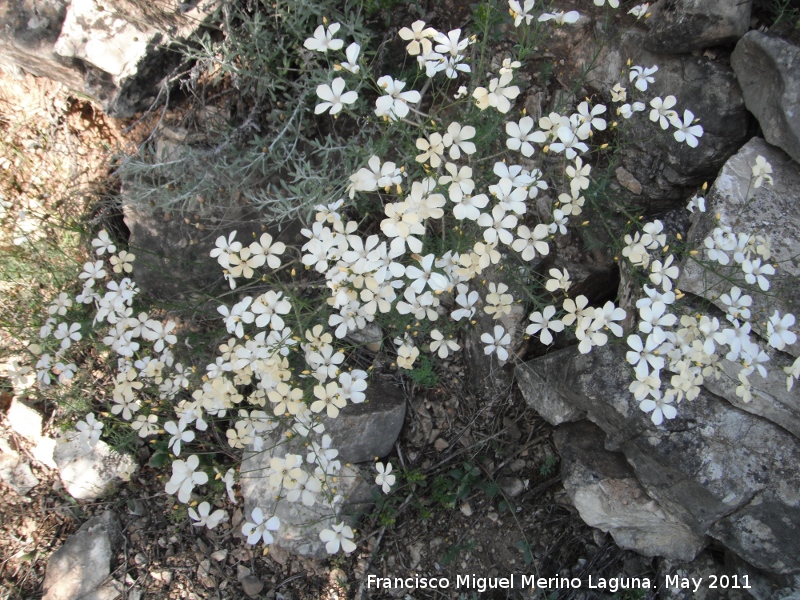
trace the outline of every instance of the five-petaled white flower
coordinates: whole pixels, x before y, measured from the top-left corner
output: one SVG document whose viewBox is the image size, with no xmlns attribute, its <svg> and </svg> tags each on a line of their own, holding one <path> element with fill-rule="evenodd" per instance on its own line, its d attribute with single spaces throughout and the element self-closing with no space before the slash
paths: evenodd
<svg viewBox="0 0 800 600">
<path fill-rule="evenodd" d="M 506 333 L 503 327 L 499 325 L 495 325 L 492 333 L 483 333 L 480 340 L 486 345 L 484 351 L 487 356 L 495 352 L 501 362 L 508 360 L 509 354 L 507 349 L 511 342 L 511 338 L 510 334 Z"/>
<path fill-rule="evenodd" d="M 195 455 L 190 455 L 187 461 L 179 460 L 175 460 L 172 464 L 173 473 L 171 480 L 165 485 L 165 491 L 169 494 L 175 494 L 177 491 L 178 500 L 183 503 L 188 503 L 193 489 L 197 485 L 202 485 L 208 482 L 208 475 L 202 471 L 198 472 L 196 470 L 199 465 L 199 458 Z"/>
<path fill-rule="evenodd" d="M 375 466 L 378 473 L 375 480 L 376 484 L 382 487 L 382 491 L 386 494 L 389 494 L 396 480 L 396 476 L 392 472 L 392 463 L 387 463 L 385 467 L 382 463 L 378 462 Z"/>
<path fill-rule="evenodd" d="M 80 433 L 80 439 L 87 443 L 90 447 L 94 447 L 98 443 L 104 424 L 96 420 L 94 413 L 88 413 L 85 417 L 85 421 L 78 421 L 76 424 L 76 428 Z"/>
<path fill-rule="evenodd" d="M 315 106 L 315 114 L 320 114 L 330 109 L 330 115 L 337 115 L 342 109 L 344 104 L 353 104 L 358 98 L 358 94 L 353 90 L 345 92 L 345 82 L 343 78 L 338 77 L 333 80 L 330 86 L 326 84 L 319 85 L 316 91 L 317 95 L 324 101 Z"/>
<path fill-rule="evenodd" d="M 630 68 L 629 78 L 631 82 L 635 81 L 634 86 L 641 91 L 646 91 L 648 87 L 648 84 L 654 83 L 655 79 L 651 76 L 658 71 L 658 66 L 646 68 L 639 66 L 634 66 Z"/>
<path fill-rule="evenodd" d="M 771 185 L 773 185 L 773 180 L 771 175 L 773 171 L 771 166 L 762 155 L 756 156 L 756 161 L 752 168 L 753 188 L 759 188 L 765 181 Z"/>
<path fill-rule="evenodd" d="M 196 511 L 191 506 L 188 510 L 189 517 L 194 521 L 193 525 L 197 527 L 201 527 L 205 526 L 209 529 L 214 529 L 218 524 L 227 519 L 227 515 L 225 511 L 220 508 L 212 513 L 210 511 L 211 507 L 209 503 L 205 501 L 198 505 L 198 510 Z"/>
<path fill-rule="evenodd" d="M 542 312 L 536 311 L 530 314 L 529 318 L 531 322 L 526 329 L 527 335 L 533 335 L 541 331 L 539 337 L 541 342 L 546 345 L 552 344 L 554 338 L 551 332 L 560 332 L 564 330 L 564 323 L 558 319 L 553 319 L 557 308 L 549 304 Z"/>
<path fill-rule="evenodd" d="M 684 110 L 683 122 L 677 114 L 669 118 L 671 123 L 676 129 L 673 135 L 676 140 L 681 143 L 685 141 L 687 145 L 693 148 L 697 147 L 699 143 L 697 138 L 702 137 L 704 132 L 702 126 L 698 124 L 692 124 L 695 120 L 694 114 L 688 110 Z"/>
<path fill-rule="evenodd" d="M 323 529 L 319 535 L 320 540 L 326 544 L 326 551 L 330 554 L 334 554 L 338 552 L 340 545 L 344 552 L 348 554 L 356 549 L 356 545 L 351 541 L 354 537 L 354 533 L 351 527 L 347 526 L 343 521 L 336 525 L 332 525 L 332 529 Z"/>
<path fill-rule="evenodd" d="M 328 50 L 338 50 L 342 48 L 344 43 L 341 39 L 332 38 L 341 27 L 340 23 L 332 23 L 327 29 L 322 25 L 318 26 L 314 32 L 313 37 L 307 38 L 304 43 L 305 48 L 313 51 L 317 51 L 327 53 Z"/>
<path fill-rule="evenodd" d="M 265 521 L 262 510 L 257 506 L 251 513 L 252 522 L 246 522 L 242 527 L 242 534 L 246 536 L 248 544 L 253 545 L 259 543 L 262 539 L 265 544 L 271 544 L 274 540 L 271 532 L 279 530 L 280 525 L 280 521 L 277 516 L 273 516 Z"/>
</svg>

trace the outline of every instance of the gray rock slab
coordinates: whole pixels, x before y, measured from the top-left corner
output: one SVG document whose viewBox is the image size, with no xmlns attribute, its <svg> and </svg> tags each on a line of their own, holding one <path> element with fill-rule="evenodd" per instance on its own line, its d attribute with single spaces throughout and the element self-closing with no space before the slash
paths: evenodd
<svg viewBox="0 0 800 600">
<path fill-rule="evenodd" d="M 780 149 L 770 145 L 760 138 L 753 138 L 726 162 L 706 196 L 706 213 L 696 213 L 687 237 L 687 245 L 703 251 L 696 259 L 688 258 L 683 262 L 677 287 L 704 297 L 722 310 L 726 307 L 719 298 L 730 291 L 732 279 L 753 298 L 751 323 L 754 331 L 767 340 L 768 335 L 765 323 L 777 308 L 782 315 L 788 312 L 800 316 L 800 297 L 797 293 L 797 278 L 800 272 L 800 166 Z M 771 283 L 769 294 L 762 293 L 758 287 L 746 283 L 740 267 L 724 267 L 714 264 L 709 268 L 703 241 L 717 226 L 729 226 L 737 233 L 760 234 L 770 236 L 771 262 L 777 264 L 776 274 L 769 278 Z M 774 185 L 764 184 L 756 190 L 751 183 L 752 167 L 760 154 L 772 165 Z M 796 358 L 800 354 L 800 343 L 796 343 L 783 350 Z"/>
<path fill-rule="evenodd" d="M 679 406 L 677 418 L 655 427 L 628 390 L 632 378 L 622 350 L 601 346 L 583 356 L 574 347 L 549 354 L 531 365 L 546 384 L 556 387 L 566 399 L 588 415 L 607 435 L 606 449 L 623 452 L 648 494 L 697 533 L 711 535 L 749 563 L 768 572 L 787 573 L 800 570 L 800 498 L 796 482 L 800 480 L 800 440 L 770 421 L 743 411 L 705 390 L 692 402 L 684 402 Z"/>
<path fill-rule="evenodd" d="M 800 48 L 784 40 L 755 30 L 747 33 L 737 44 L 731 58 L 731 64 L 742 89 L 747 109 L 755 115 L 768 142 L 781 148 L 796 161 L 800 162 Z"/>
<path fill-rule="evenodd" d="M 349 403 L 345 408 L 341 410 L 338 417 L 326 423 L 326 432 L 332 437 L 332 447 L 339 449 L 339 459 L 344 462 L 357 463 L 371 461 L 378 457 L 383 457 L 390 453 L 402 429 L 406 410 L 406 401 L 402 390 L 386 382 L 372 381 L 367 389 L 365 402 L 356 404 Z"/>
<path fill-rule="evenodd" d="M 659 0 L 650 9 L 651 15 L 647 22 L 651 29 L 643 41 L 648 50 L 661 53 L 680 54 L 719 45 L 734 43 L 749 30 L 752 2 L 748 0 Z"/>
<path fill-rule="evenodd" d="M 691 561 L 706 545 L 707 537 L 697 533 L 661 506 L 645 490 L 621 452 L 609 452 L 604 446 L 606 435 L 600 428 L 586 420 L 559 427 L 554 434 L 554 441 L 562 460 L 562 479 L 565 489 L 585 522 L 589 525 L 611 534 L 618 546 L 652 557 L 658 556 Z"/>
<path fill-rule="evenodd" d="M 535 364 L 535 360 L 518 365 L 515 370 L 517 384 L 527 404 L 541 416 L 552 425 L 556 426 L 563 423 L 577 421 L 585 418 L 585 413 L 570 403 L 559 393 L 557 388 L 551 385 L 547 385 L 529 364 Z"/>
<path fill-rule="evenodd" d="M 117 473 L 120 467 L 126 463 L 133 463 L 133 459 L 128 454 L 121 454 L 113 450 L 104 442 L 99 440 L 93 448 L 75 435 L 67 441 L 57 444 L 54 454 L 54 459 L 58 467 L 61 480 L 65 488 L 70 495 L 79 500 L 94 500 L 103 495 L 118 478 Z"/>
<path fill-rule="evenodd" d="M 122 541 L 122 534 L 116 515 L 111 511 L 106 511 L 103 515 L 89 520 L 57 550 L 52 554 L 48 562 L 43 588 L 43 600 L 77 600 L 85 597 L 112 600 L 121 594 L 108 591 L 106 581 L 111 571 L 111 564 Z"/>
</svg>

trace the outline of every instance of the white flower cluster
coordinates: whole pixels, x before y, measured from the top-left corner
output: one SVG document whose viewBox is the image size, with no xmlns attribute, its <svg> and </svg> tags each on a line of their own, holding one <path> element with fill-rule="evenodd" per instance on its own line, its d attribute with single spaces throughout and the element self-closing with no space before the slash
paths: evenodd
<svg viewBox="0 0 800 600">
<path fill-rule="evenodd" d="M 671 125 L 675 130 L 672 136 L 680 143 L 685 143 L 692 148 L 696 148 L 699 143 L 698 138 L 703 136 L 704 130 L 690 110 L 684 110 L 683 117 L 673 108 L 677 105 L 677 100 L 674 95 L 669 95 L 664 98 L 656 97 L 650 100 L 650 108 L 649 118 L 653 123 L 658 123 L 662 130 L 667 130 Z M 616 110 L 617 114 L 629 120 L 635 113 L 646 111 L 646 103 L 639 101 L 628 102 L 628 90 L 618 83 L 611 90 L 612 101 L 616 103 L 623 103 Z M 654 65 L 650 67 L 633 66 L 629 65 L 629 80 L 637 91 L 646 92 L 649 86 L 655 82 L 654 74 L 658 71 L 658 66 Z"/>
<path fill-rule="evenodd" d="M 751 336 L 752 297 L 735 284 L 720 299 L 726 308 L 725 322 L 707 315 L 681 314 L 675 306 L 678 295 L 673 290 L 673 282 L 680 274 L 673 255 L 660 256 L 666 252 L 666 235 L 661 222 L 657 220 L 643 225 L 642 231 L 625 237 L 626 246 L 622 253 L 633 265 L 649 271 L 648 278 L 653 287 L 644 286 L 645 296 L 637 301 L 639 334 L 628 335 L 627 361 L 634 367 L 635 379 L 630 388 L 643 411 L 648 412 L 656 425 L 677 416 L 676 403 L 696 398 L 704 381 L 711 377 L 718 379 L 724 375 L 721 358 L 740 363 L 736 393 L 745 402 L 751 401 L 754 392 L 748 379 L 755 370 L 763 377 L 767 376 L 766 364 L 770 359 Z M 765 236 L 734 232 L 729 226 L 719 226 L 704 240 L 703 249 L 708 260 L 723 267 L 738 265 L 746 283 L 765 292 L 770 288 L 769 276 L 775 273 L 775 267 L 766 261 L 770 259 L 769 240 Z M 776 309 L 766 322 L 769 346 L 779 350 L 797 341 L 794 314 L 781 315 Z M 769 164 L 760 157 L 753 169 L 752 179 L 761 185 L 771 171 Z M 785 369 L 789 390 L 800 373 L 800 360 Z M 705 210 L 705 199 L 694 197 L 688 208 Z M 657 260 L 650 252 L 659 252 Z M 668 380 L 663 374 L 671 373 Z"/>
</svg>

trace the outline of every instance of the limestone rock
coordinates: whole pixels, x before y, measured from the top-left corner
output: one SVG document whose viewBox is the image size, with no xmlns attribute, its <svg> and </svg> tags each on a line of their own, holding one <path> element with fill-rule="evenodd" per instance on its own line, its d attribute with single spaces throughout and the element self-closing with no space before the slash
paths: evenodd
<svg viewBox="0 0 800 600">
<path fill-rule="evenodd" d="M 747 109 L 755 115 L 768 142 L 781 148 L 796 161 L 800 162 L 800 48 L 780 38 L 772 37 L 758 31 L 749 31 L 738 43 L 731 57 L 731 64 L 742 89 Z"/>
<path fill-rule="evenodd" d="M 406 405 L 405 398 L 401 390 L 386 382 L 372 381 L 366 391 L 366 402 L 355 404 L 350 403 L 340 411 L 338 418 L 326 422 L 326 432 L 332 437 L 332 446 L 339 450 L 340 461 L 354 463 L 371 461 L 376 457 L 383 457 L 390 453 L 401 431 L 405 417 Z"/>
<path fill-rule="evenodd" d="M 535 360 L 518 365 L 514 371 L 518 386 L 527 404 L 541 416 L 552 425 L 556 426 L 563 423 L 581 420 L 585 417 L 584 412 L 578 409 L 567 401 L 558 391 L 556 386 L 546 384 L 529 364 L 535 364 Z"/>
<path fill-rule="evenodd" d="M 741 410 L 703 389 L 694 401 L 681 403 L 677 418 L 655 427 L 629 392 L 630 376 L 622 351 L 608 347 L 599 347 L 584 356 L 573 347 L 549 354 L 531 365 L 545 384 L 555 387 L 566 400 L 587 414 L 607 435 L 606 447 L 611 450 L 621 450 L 649 495 L 694 531 L 714 537 L 751 564 L 768 572 L 786 573 L 800 570 L 800 504 L 794 482 L 800 478 L 800 441 L 776 424 Z"/>
<path fill-rule="evenodd" d="M 717 226 L 729 226 L 737 233 L 769 235 L 771 255 L 770 261 L 778 264 L 775 275 L 770 277 L 770 292 L 768 296 L 757 289 L 747 293 L 753 298 L 752 313 L 759 318 L 751 318 L 753 330 L 767 340 L 768 336 L 764 323 L 777 309 L 782 315 L 788 312 L 800 316 L 800 297 L 796 292 L 796 281 L 800 273 L 800 258 L 797 254 L 800 243 L 800 168 L 786 154 L 759 138 L 753 138 L 734 156 L 727 161 L 706 197 L 706 213 L 697 213 L 686 240 L 690 247 L 703 249 L 703 241 Z M 719 275 L 705 268 L 695 260 L 687 259 L 682 265 L 677 287 L 708 299 L 724 311 L 725 306 L 719 298 L 724 293 L 729 293 L 732 284 L 725 278 L 734 277 L 743 290 L 751 288 L 743 280 L 743 273 L 738 265 L 729 267 L 713 266 Z M 760 154 L 772 165 L 774 185 L 764 184 L 756 189 L 751 185 L 752 167 Z M 784 351 L 796 357 L 800 354 L 800 342 L 786 347 Z M 703 253 L 700 258 L 708 260 Z"/>
<path fill-rule="evenodd" d="M 649 556 L 656 556 L 692 560 L 705 545 L 707 538 L 692 531 L 690 527 L 665 510 L 644 489 L 622 453 L 606 451 L 604 447 L 605 435 L 601 429 L 586 421 L 560 426 L 554 434 L 554 440 L 562 460 L 562 481 L 567 492 L 584 521 L 589 525 L 611 534 L 618 546 Z"/>
<path fill-rule="evenodd" d="M 163 79 L 181 60 L 181 54 L 173 50 L 175 42 L 184 41 L 204 23 L 209 20 L 214 11 L 215 0 L 183 3 L 177 0 L 151 4 L 128 0 L 101 1 L 97 0 L 18 0 L 0 5 L 0 62 L 20 67 L 34 74 L 54 79 L 102 104 L 107 115 L 130 118 L 137 111 L 147 108 L 156 97 Z"/>
<path fill-rule="evenodd" d="M 15 432 L 31 441 L 36 442 L 41 437 L 42 427 L 42 415 L 17 398 L 15 396 L 12 401 L 6 416 L 8 423 Z"/>
<path fill-rule="evenodd" d="M 175 1 L 156 7 L 128 0 L 118 0 L 111 5 L 97 0 L 71 0 L 58 38 L 53 48 L 55 53 L 65 59 L 82 63 L 86 69 L 84 88 L 87 93 L 101 102 L 107 114 L 117 117 L 128 117 L 150 105 L 158 93 L 161 81 L 181 60 L 181 54 L 172 50 L 173 42 L 187 39 L 213 11 L 213 3 L 206 0 L 196 3 L 187 10 Z"/>
<path fill-rule="evenodd" d="M 57 444 L 54 456 L 55 461 L 58 466 L 62 483 L 69 494 L 79 500 L 94 500 L 104 494 L 117 479 L 117 473 L 120 467 L 127 463 L 133 463 L 133 459 L 128 454 L 120 454 L 113 450 L 104 442 L 99 440 L 93 448 L 76 435 L 67 441 Z"/>
<path fill-rule="evenodd" d="M 68 0 L 50 0 L 46 2 L 28 1 L 3 2 L 0 6 L 0 63 L 7 65 L 20 67 L 35 75 L 49 78 L 62 83 L 75 90 L 81 90 L 83 86 L 83 77 L 78 66 L 58 55 L 53 50 L 53 46 L 59 35 L 70 3 Z"/>
<path fill-rule="evenodd" d="M 108 600 L 119 597 L 121 590 L 117 591 L 112 581 L 104 584 L 111 571 L 111 563 L 122 541 L 122 534 L 116 515 L 111 511 L 106 511 L 103 515 L 89 520 L 57 550 L 52 554 L 48 562 L 43 589 L 43 600 L 77 600 L 83 598 L 101 598 Z"/>
<path fill-rule="evenodd" d="M 11 447 L 5 439 L 0 438 L 0 479 L 10 486 L 15 492 L 21 496 L 25 496 L 32 489 L 39 484 L 39 480 L 35 476 L 32 471 L 29 464 L 21 458 L 18 452 Z"/>
<path fill-rule="evenodd" d="M 651 16 L 648 21 L 651 28 L 644 41 L 645 46 L 649 51 L 676 54 L 687 53 L 692 51 L 735 42 L 748 32 L 752 7 L 752 2 L 748 0 L 739 1 L 723 0 L 661 0 L 650 8 Z"/>
</svg>

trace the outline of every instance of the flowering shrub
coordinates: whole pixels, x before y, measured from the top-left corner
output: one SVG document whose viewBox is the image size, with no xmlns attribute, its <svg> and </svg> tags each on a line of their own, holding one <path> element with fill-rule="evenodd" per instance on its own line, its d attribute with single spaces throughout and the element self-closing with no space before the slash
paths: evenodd
<svg viewBox="0 0 800 600">
<path fill-rule="evenodd" d="M 583 213 L 592 179 L 591 148 L 593 134 L 617 127 L 605 118 L 614 111 L 623 119 L 644 118 L 647 105 L 640 99 L 657 77 L 658 66 L 632 66 L 608 94 L 617 109 L 587 99 L 563 114 L 554 111 L 538 120 L 510 113 L 520 93 L 515 72 L 523 65 L 513 56 L 478 65 L 472 45 L 487 43 L 458 29 L 443 33 L 419 20 L 398 32 L 419 71 L 413 82 L 374 72 L 359 43 L 337 37 L 343 26 L 323 20 L 303 43 L 320 84 L 310 88 L 318 119 L 367 119 L 385 139 L 398 140 L 392 151 L 372 155 L 350 174 L 346 191 L 315 207 L 314 220 L 301 231 L 305 239 L 298 256 L 266 233 L 248 244 L 234 233 L 219 237 L 212 252 L 235 296 L 216 308 L 229 337 L 218 345 L 218 355 L 199 373 L 176 358 L 179 324 L 135 308 L 139 290 L 129 275 L 135 255 L 118 248 L 105 231 L 91 242 L 95 255 L 82 267 L 80 294 L 54 297 L 38 344 L 30 348 L 38 360 L 33 371 L 40 386 L 68 382 L 78 367 L 67 361 L 72 345 L 100 326 L 102 344 L 115 354 L 116 370 L 110 412 L 144 438 L 163 435 L 174 458 L 166 491 L 185 504 L 208 481 L 214 458 L 192 452 L 204 432 L 221 426 L 230 449 L 271 453 L 266 478 L 274 495 L 286 502 L 326 506 L 333 517 L 318 533 L 329 553 L 354 551 L 354 531 L 345 523 L 337 478 L 343 468 L 325 426 L 349 404 L 365 402 L 369 373 L 348 366 L 349 338 L 377 321 L 393 341 L 397 368 L 412 370 L 423 351 L 446 358 L 462 349 L 456 335 L 481 310 L 498 321 L 518 302 L 507 284 L 481 282 L 494 269 L 523 274 L 531 284 L 529 325 L 525 331 L 547 346 L 566 328 L 575 333 L 582 354 L 623 336 L 624 310 L 611 301 L 592 307 L 585 296 L 569 297 L 572 280 L 567 269 L 551 268 L 545 276 L 536 270 L 555 237 L 565 235 Z M 742 364 L 737 392 L 746 401 L 751 393 L 748 378 L 756 368 L 763 374 L 765 355 L 750 338 L 749 297 L 735 285 L 726 296 L 728 328 L 712 317 L 679 313 L 678 259 L 670 252 L 662 222 L 655 220 L 625 235 L 621 255 L 642 275 L 644 296 L 637 302 L 639 334 L 627 335 L 627 358 L 635 378 L 629 391 L 656 425 L 677 415 L 676 403 L 695 398 L 705 377 L 720 377 L 720 349 Z M 721 265 L 740 264 L 746 284 L 769 290 L 769 240 L 719 227 L 705 242 L 706 258 Z M 692 149 L 702 142 L 703 130 L 688 108 L 679 114 L 677 98 L 650 98 L 649 121 Z M 536 14 L 534 1 L 509 1 L 509 11 L 522 41 L 520 56 L 532 46 L 540 22 L 562 27 L 579 19 L 577 11 Z M 280 520 L 256 506 L 240 531 L 250 544 L 271 544 Z M 503 363 L 515 356 L 511 333 L 497 321 L 480 336 L 486 354 Z M 769 320 L 770 344 L 779 349 L 796 341 L 793 316 L 775 313 Z M 300 264 L 320 283 L 322 308 L 305 309 L 295 277 Z M 228 516 L 205 501 L 188 513 L 197 526 L 215 527 Z M 82 440 L 97 444 L 104 426 L 91 412 L 77 426 Z M 375 483 L 387 494 L 397 482 L 391 464 L 377 463 Z M 541 192 L 550 191 L 556 199 L 543 223 L 529 208 Z M 485 155 L 501 122 L 510 161 Z M 94 309 L 91 326 L 69 321 L 70 311 L 80 304 Z M 518 158 L 549 156 L 550 172 L 514 164 Z M 754 187 L 771 182 L 771 168 L 763 161 L 754 165 Z M 305 456 L 282 449 L 285 439 L 300 439 L 307 450 Z M 221 478 L 233 503 L 236 472 L 230 468 Z M 787 373 L 789 387 L 800 372 L 797 362 Z M 704 210 L 704 199 L 694 198 L 688 209 Z M 640 6 L 630 11 L 639 18 L 647 9 Z M 353 201 L 363 208 L 356 221 Z"/>
</svg>

